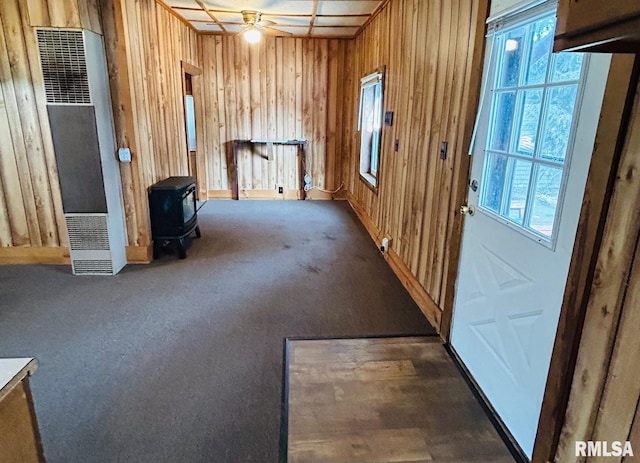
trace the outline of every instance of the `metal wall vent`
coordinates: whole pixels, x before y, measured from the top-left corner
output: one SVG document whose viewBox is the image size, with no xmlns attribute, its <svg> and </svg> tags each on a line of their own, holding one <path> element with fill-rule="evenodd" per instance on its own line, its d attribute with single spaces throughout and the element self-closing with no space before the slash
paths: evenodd
<svg viewBox="0 0 640 463">
<path fill-rule="evenodd" d="M 66 219 L 68 231 L 70 249 L 73 251 L 88 250 L 109 250 L 109 238 L 107 224 L 107 217 L 104 215 L 67 215 Z"/>
<path fill-rule="evenodd" d="M 49 29 L 37 29 L 37 35 L 47 103 L 70 104 L 91 104 L 83 35 L 82 31 Z"/>
<path fill-rule="evenodd" d="M 72 263 L 73 269 L 73 273 L 77 275 L 94 275 L 99 274 L 109 275 L 113 274 L 112 260 L 74 260 Z"/>
</svg>

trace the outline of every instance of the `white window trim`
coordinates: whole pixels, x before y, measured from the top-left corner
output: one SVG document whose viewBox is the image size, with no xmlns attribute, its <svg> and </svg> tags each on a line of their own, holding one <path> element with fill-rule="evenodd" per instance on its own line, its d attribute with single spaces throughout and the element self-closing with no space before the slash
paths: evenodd
<svg viewBox="0 0 640 463">
<path fill-rule="evenodd" d="M 482 189 L 479 194 L 477 211 L 505 225 L 545 247 L 555 251 L 556 247 L 567 185 L 567 179 L 573 155 L 572 151 L 575 144 L 576 129 L 583 99 L 586 76 L 589 65 L 589 54 L 585 54 L 577 90 L 575 107 L 563 170 L 553 228 L 551 238 L 510 220 L 495 212 L 486 208 L 481 205 Z M 487 36 L 490 62 L 487 63 L 486 73 L 483 77 L 481 101 L 484 102 L 487 97 L 490 103 L 493 103 L 493 93 L 494 81 L 490 80 L 498 78 L 496 68 L 500 57 L 493 50 L 497 32 L 502 33 L 548 15 L 557 8 L 557 0 L 547 1 L 536 0 L 517 5 L 505 17 L 506 12 L 500 14 L 493 24 L 488 24 L 492 18 L 486 21 L 490 28 Z M 487 103 L 488 114 L 483 114 L 479 111 L 476 124 L 474 130 L 470 155 L 475 143 L 476 129 L 482 118 L 491 118 L 492 105 Z M 489 138 L 485 138 L 485 145 L 480 148 L 485 152 L 485 162 L 488 155 L 486 144 Z M 485 186 L 483 178 L 481 189 Z M 532 177 L 535 171 L 532 166 Z M 491 125 L 490 120 L 488 130 Z"/>
<path fill-rule="evenodd" d="M 357 131 L 360 132 L 362 127 L 362 115 L 363 95 L 365 90 L 380 83 L 383 87 L 384 75 L 384 69 L 382 70 L 377 70 L 361 78 L 360 92 L 357 125 Z M 380 159 L 382 144 L 382 128 L 381 126 L 378 145 L 378 169 L 374 174 L 370 172 L 371 157 L 368 159 L 368 168 L 363 168 L 363 161 L 361 145 L 360 146 L 360 154 L 359 171 L 360 177 L 366 181 L 372 188 L 377 188 Z M 384 88 L 381 88 L 382 102 L 381 112 L 380 116 L 382 125 L 383 125 L 384 98 Z"/>
</svg>

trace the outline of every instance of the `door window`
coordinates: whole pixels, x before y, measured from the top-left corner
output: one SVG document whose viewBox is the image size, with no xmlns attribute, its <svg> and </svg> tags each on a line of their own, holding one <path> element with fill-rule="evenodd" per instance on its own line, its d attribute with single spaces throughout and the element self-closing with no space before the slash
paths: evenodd
<svg viewBox="0 0 640 463">
<path fill-rule="evenodd" d="M 492 83 L 489 127 L 480 193 L 480 209 L 497 218 L 503 219 L 536 240 L 551 245 L 554 241 L 569 155 L 567 151 L 573 131 L 577 97 L 580 88 L 585 57 L 579 53 L 551 53 L 555 26 L 555 15 L 551 14 L 496 33 L 494 39 L 495 78 Z"/>
</svg>

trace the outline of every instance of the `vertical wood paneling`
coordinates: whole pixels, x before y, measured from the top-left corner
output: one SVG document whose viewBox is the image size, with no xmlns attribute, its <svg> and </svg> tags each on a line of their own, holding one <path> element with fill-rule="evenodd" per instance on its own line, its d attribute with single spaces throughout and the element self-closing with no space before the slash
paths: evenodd
<svg viewBox="0 0 640 463">
<path fill-rule="evenodd" d="M 73 0 L 66 2 L 57 2 L 44 0 L 6 0 L 0 3 L 0 133 L 2 140 L 0 151 L 0 247 L 53 247 L 66 246 L 66 233 L 60 192 L 37 49 L 34 27 L 60 27 L 85 28 L 101 34 L 100 13 L 95 0 Z"/>
<path fill-rule="evenodd" d="M 640 391 L 637 367 L 640 356 L 640 345 L 637 334 L 640 327 L 638 312 L 640 301 L 640 198 L 640 88 L 636 80 L 633 108 L 615 177 L 612 195 L 608 198 L 606 221 L 589 296 L 565 419 L 556 454 L 556 461 L 579 461 L 575 455 L 575 440 L 626 440 L 633 426 L 634 406 L 638 403 Z"/>
<path fill-rule="evenodd" d="M 331 170 L 337 170 L 335 160 L 342 149 L 336 142 L 335 127 L 333 138 L 328 136 L 329 124 L 335 124 L 345 107 L 338 100 L 343 72 L 343 61 L 336 58 L 343 55 L 348 42 L 341 40 L 265 37 L 259 44 L 249 45 L 240 37 L 201 36 L 199 40 L 203 51 L 203 79 L 208 87 L 205 98 L 205 135 L 209 165 L 209 195 L 216 197 L 230 195 L 227 167 L 229 153 L 221 149 L 235 139 L 257 138 L 282 139 L 306 138 L 309 142 L 307 153 L 307 169 L 311 176 L 313 185 L 324 189 L 329 176 L 335 184 L 334 173 L 327 171 L 327 159 L 332 159 Z M 253 152 L 247 148 L 242 150 L 239 156 L 240 191 L 250 198 L 252 190 L 264 191 L 263 197 L 278 197 L 276 186 L 284 186 L 285 190 L 294 191 L 298 189 L 299 175 L 295 147 L 275 145 L 271 156 L 267 147 L 256 146 Z M 224 117 L 223 125 L 216 121 L 216 115 Z M 213 91 L 216 80 L 219 91 Z M 225 82 L 220 87 L 220 79 Z"/>
<path fill-rule="evenodd" d="M 182 81 L 182 61 L 199 67 L 198 35 L 153 0 L 102 0 L 101 5 L 105 27 L 105 34 L 118 146 L 132 148 L 132 162 L 121 166 L 128 239 L 130 246 L 148 246 L 151 241 L 147 194 L 147 188 L 154 183 L 169 176 L 188 175 L 188 165 Z M 204 86 L 211 91 L 209 82 L 204 80 Z"/>
<path fill-rule="evenodd" d="M 58 247 L 67 245 L 66 232 L 59 186 L 37 48 L 35 27 L 67 27 L 88 29 L 101 34 L 102 28 L 97 0 L 71 0 L 67 2 L 57 2 L 50 0 L 5 0 L 0 3 L 0 139 L 0 244 L 1 248 L 18 247 Z M 24 253 L 37 260 L 37 252 Z M 51 255 L 43 252 L 44 257 Z"/>
<path fill-rule="evenodd" d="M 456 245 L 455 229 L 451 225 L 461 201 L 458 183 L 466 181 L 468 163 L 461 163 L 460 159 L 466 156 L 472 120 L 466 114 L 475 112 L 481 72 L 480 66 L 471 67 L 470 63 L 479 59 L 476 50 L 482 48 L 483 36 L 476 33 L 479 28 L 483 28 L 488 6 L 488 1 L 477 2 L 434 0 L 392 0 L 355 40 L 346 71 L 351 78 L 349 90 L 344 100 L 351 113 L 351 119 L 344 122 L 343 138 L 351 141 L 341 163 L 347 168 L 345 182 L 354 201 L 372 223 L 376 235 L 392 237 L 391 253 L 442 311 L 444 303 L 443 292 L 447 285 L 449 265 L 458 265 L 448 259 L 450 245 Z M 386 66 L 385 89 L 385 110 L 394 111 L 394 126 L 384 128 L 377 192 L 370 189 L 359 177 L 359 134 L 355 129 L 355 113 L 358 103 L 360 78 L 381 66 Z M 442 141 L 448 141 L 448 156 L 444 161 L 438 156 Z M 440 313 L 428 314 L 432 322 L 439 323 Z M 399 152 L 393 150 L 396 138 L 399 142 Z"/>
</svg>

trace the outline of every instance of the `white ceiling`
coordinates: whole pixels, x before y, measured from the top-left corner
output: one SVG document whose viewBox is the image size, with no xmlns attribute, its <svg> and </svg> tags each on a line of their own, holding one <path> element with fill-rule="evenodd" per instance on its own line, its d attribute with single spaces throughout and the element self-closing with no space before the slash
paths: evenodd
<svg viewBox="0 0 640 463">
<path fill-rule="evenodd" d="M 254 10 L 262 12 L 262 20 L 273 21 L 269 31 L 274 35 L 289 35 L 305 37 L 353 37 L 372 14 L 380 7 L 384 0 L 160 0 L 199 32 L 209 34 L 235 34 L 244 27 L 241 10 Z"/>
</svg>

